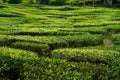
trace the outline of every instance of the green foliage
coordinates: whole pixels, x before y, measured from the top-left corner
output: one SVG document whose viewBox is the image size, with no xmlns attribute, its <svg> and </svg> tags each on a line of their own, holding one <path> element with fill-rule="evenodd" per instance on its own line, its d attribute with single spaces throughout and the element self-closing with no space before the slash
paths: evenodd
<svg viewBox="0 0 120 80">
<path fill-rule="evenodd" d="M 50 0 L 41 0 L 41 4 L 49 4 Z"/>
<path fill-rule="evenodd" d="M 5 2 L 6 4 L 7 0 L 2 0 L 4 4 Z"/>
<path fill-rule="evenodd" d="M 16 14 L 11 14 L 7 13 L 9 14 L 0 14 L 0 17 L 20 17 L 22 15 Z"/>
<path fill-rule="evenodd" d="M 113 41 L 116 45 L 120 45 L 120 34 L 115 34 L 111 37 L 113 37 Z"/>
<path fill-rule="evenodd" d="M 22 0 L 10 0 L 9 3 L 13 4 L 17 4 L 22 3 Z"/>
<path fill-rule="evenodd" d="M 66 2 L 66 0 L 51 0 L 50 4 L 55 5 L 64 5 Z"/>
<path fill-rule="evenodd" d="M 0 5 L 0 8 L 6 8 L 6 6 L 2 5 Z"/>
<path fill-rule="evenodd" d="M 54 79 L 52 80 L 59 79 L 66 79 L 64 80 L 71 79 L 69 80 L 78 79 L 104 79 L 108 80 L 110 76 L 109 72 L 110 68 L 109 67 L 104 65 L 105 64 L 93 64 L 86 62 L 84 63 L 80 62 L 78 63 L 68 62 L 64 60 L 59 60 L 55 59 L 43 58 L 43 57 L 38 61 L 41 62 L 34 67 L 31 66 L 33 65 L 26 66 L 26 67 L 23 73 L 27 73 L 26 74 L 22 74 L 26 76 L 25 79 L 29 80 L 38 79 Z"/>
<path fill-rule="evenodd" d="M 97 63 L 97 64 L 101 63 L 112 66 L 114 63 L 115 61 L 116 63 L 116 59 L 119 58 L 120 54 L 119 52 L 112 51 L 106 50 L 91 49 L 57 49 L 59 50 L 54 50 L 52 54 L 53 57 L 63 59 L 67 59 L 68 61 L 81 62 L 86 62 Z"/>
<path fill-rule="evenodd" d="M 69 10 L 73 10 L 75 9 L 71 6 L 63 6 L 65 7 L 59 10 L 65 11 Z M 61 5 L 62 5 L 62 4 L 61 3 Z"/>
<path fill-rule="evenodd" d="M 69 36 L 40 36 L 42 37 L 34 36 L 13 36 L 9 37 L 13 40 L 20 41 L 30 41 L 42 43 L 47 43 L 50 47 L 51 51 L 52 50 L 56 48 L 69 47 L 77 47 L 86 46 L 91 45 L 89 46 L 102 45 L 103 43 L 103 36 L 101 35 L 81 35 L 71 36 L 67 35 Z"/>
<path fill-rule="evenodd" d="M 42 55 L 47 55 L 47 53 L 49 50 L 49 46 L 46 44 L 42 44 L 30 42 L 14 42 L 16 43 L 12 43 L 11 46 L 12 47 L 22 49 L 31 51 L 39 53 L 37 54 L 41 56 Z"/>
<path fill-rule="evenodd" d="M 24 68 L 24 65 L 27 64 L 33 63 L 34 65 L 34 61 L 38 60 L 38 56 L 34 53 L 26 51 L 27 52 L 20 50 L 18 50 L 10 48 L 4 47 L 0 47 L 0 52 L 1 50 L 0 55 L 0 65 L 1 63 L 0 68 L 0 77 L 7 78 L 12 79 L 10 80 L 17 79 L 20 77 L 20 74 Z"/>
<path fill-rule="evenodd" d="M 9 44 L 13 41 L 7 38 L 9 36 L 4 35 L 0 35 L 0 46 L 6 46 L 11 45 Z"/>
<path fill-rule="evenodd" d="M 120 8 L 97 7 L 84 7 L 70 6 L 69 4 L 73 5 L 77 3 L 77 5 L 82 5 L 84 2 L 84 0 L 70 0 L 72 1 L 67 0 L 66 6 L 55 6 L 41 5 L 36 8 L 36 4 L 30 4 L 24 5 L 31 0 L 24 0 L 22 4 L 18 5 L 1 4 L 0 7 L 0 47 L 1 45 L 0 52 L 0 80 L 42 80 L 40 79 L 47 80 L 81 80 L 79 79 L 86 80 L 114 80 L 119 79 L 120 61 L 120 26 L 119 28 L 120 23 L 119 18 L 120 13 Z M 104 37 L 106 30 L 112 30 L 111 38 L 114 45 L 106 46 L 103 45 Z M 86 4 L 91 4 L 92 0 L 86 0 Z M 55 2 L 57 0 L 50 0 L 49 5 L 51 1 Z M 74 4 L 70 2 L 75 2 Z M 35 3 L 35 0 L 32 1 Z"/>
</svg>

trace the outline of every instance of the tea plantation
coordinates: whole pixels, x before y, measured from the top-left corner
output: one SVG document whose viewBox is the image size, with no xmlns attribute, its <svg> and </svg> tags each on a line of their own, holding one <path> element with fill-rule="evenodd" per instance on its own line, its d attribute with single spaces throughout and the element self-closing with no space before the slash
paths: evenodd
<svg viewBox="0 0 120 80">
<path fill-rule="evenodd" d="M 104 7 L 99 7 L 83 6 L 83 7 L 64 5 L 66 6 L 56 6 L 40 5 L 39 7 L 34 5 L 12 4 L 0 4 L 0 80 L 119 80 L 120 78 L 120 8 Z"/>
</svg>

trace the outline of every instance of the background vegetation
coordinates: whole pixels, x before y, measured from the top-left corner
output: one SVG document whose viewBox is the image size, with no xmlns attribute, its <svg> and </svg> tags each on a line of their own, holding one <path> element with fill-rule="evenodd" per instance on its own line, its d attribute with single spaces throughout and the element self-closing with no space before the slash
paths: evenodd
<svg viewBox="0 0 120 80">
<path fill-rule="evenodd" d="M 84 0 L 41 0 L 40 4 L 36 4 L 36 1 L 32 0 L 1 0 L 0 3 L 0 80 L 81 80 L 120 80 L 120 15 L 119 0 L 114 0 L 112 4 L 106 1 L 103 3 L 104 0 L 101 0 L 101 4 L 99 0 Z"/>
</svg>

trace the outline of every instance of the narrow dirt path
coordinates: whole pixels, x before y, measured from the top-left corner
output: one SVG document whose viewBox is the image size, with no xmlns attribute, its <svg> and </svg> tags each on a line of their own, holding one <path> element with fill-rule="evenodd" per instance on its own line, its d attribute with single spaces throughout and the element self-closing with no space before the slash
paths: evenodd
<svg viewBox="0 0 120 80">
<path fill-rule="evenodd" d="M 113 44 L 112 37 L 113 31 L 111 29 L 107 29 L 104 36 L 104 46 L 112 46 Z"/>
</svg>

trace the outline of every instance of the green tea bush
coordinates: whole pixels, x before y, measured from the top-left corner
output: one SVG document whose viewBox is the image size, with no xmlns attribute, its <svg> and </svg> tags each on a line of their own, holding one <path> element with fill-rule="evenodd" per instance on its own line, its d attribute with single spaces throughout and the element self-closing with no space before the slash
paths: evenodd
<svg viewBox="0 0 120 80">
<path fill-rule="evenodd" d="M 29 31 L 16 31 L 18 32 L 14 32 L 13 35 L 24 35 L 37 36 L 61 36 L 74 35 L 84 35 L 89 33 L 83 32 L 74 32 L 70 31 L 72 32 L 59 31 L 43 31 L 39 32 L 35 31 L 37 32 Z"/>
<path fill-rule="evenodd" d="M 115 32 L 116 33 L 120 33 L 120 29 L 119 25 L 108 25 L 110 26 L 106 26 L 105 29 L 111 29 L 114 35 Z"/>
<path fill-rule="evenodd" d="M 78 63 L 68 62 L 64 60 L 54 59 L 45 58 L 41 57 L 39 61 L 40 63 L 35 65 L 34 67 L 31 65 L 25 67 L 27 68 L 24 68 L 23 75 L 24 75 L 26 80 L 35 80 L 40 79 L 38 80 L 42 79 L 49 80 L 47 79 L 58 80 L 58 79 L 65 80 L 63 79 L 67 80 L 70 79 L 68 80 L 73 80 L 73 79 L 77 80 L 82 79 L 98 79 L 96 80 L 104 79 L 108 80 L 110 79 L 110 75 L 109 72 L 110 68 L 107 66 L 103 64 L 92 64 L 88 62 L 80 62 Z M 24 74 L 25 73 L 27 74 Z"/>
<path fill-rule="evenodd" d="M 8 7 L 4 5 L 0 5 L 0 8 L 6 8 Z"/>
<path fill-rule="evenodd" d="M 22 49 L 31 51 L 39 53 L 37 54 L 41 56 L 42 55 L 47 55 L 47 54 L 49 50 L 49 46 L 46 44 L 42 44 L 30 42 L 14 42 L 16 43 L 12 43 L 11 46 L 12 47 Z"/>
<path fill-rule="evenodd" d="M 69 10 L 74 10 L 74 8 L 70 6 L 65 6 L 62 8 L 58 10 L 66 11 Z"/>
<path fill-rule="evenodd" d="M 91 46 L 87 47 L 82 47 L 82 49 L 94 49 L 105 50 L 105 51 L 109 50 L 116 51 L 120 52 L 120 45 L 114 45 L 110 46 L 93 46 L 95 47 Z"/>
<path fill-rule="evenodd" d="M 26 80 L 49 79 L 55 80 L 58 79 L 72 79 L 70 80 L 77 79 L 93 79 L 98 80 L 105 79 L 107 80 L 112 79 L 110 72 L 111 72 L 111 68 L 108 67 L 108 66 L 101 63 L 99 64 L 95 64 L 87 62 L 77 62 L 79 63 L 73 62 L 69 62 L 65 60 L 55 59 L 57 58 L 51 58 L 41 57 L 39 58 L 36 54 L 32 52 L 26 51 L 15 49 L 5 47 L 1 47 L 0 50 L 1 51 L 0 58 L 0 77 L 4 79 L 6 78 L 11 80 L 18 79 Z"/>
<path fill-rule="evenodd" d="M 0 35 L 0 46 L 6 46 L 11 45 L 9 44 L 13 41 L 12 40 L 7 38 L 9 37 L 5 35 Z"/>
<path fill-rule="evenodd" d="M 78 36 L 69 36 L 65 38 L 67 38 L 66 40 L 69 44 L 69 46 L 73 47 L 71 46 L 75 47 L 86 46 L 91 46 L 102 45 L 103 43 L 103 37 L 100 35 L 82 35 Z"/>
<path fill-rule="evenodd" d="M 104 34 L 105 33 L 105 29 L 98 27 L 88 27 L 90 28 L 86 27 L 81 28 L 79 30 L 83 32 L 88 32 L 92 34 Z M 77 30 L 77 29 L 76 28 L 76 30 Z"/>
<path fill-rule="evenodd" d="M 3 78 L 7 78 L 11 80 L 18 80 L 16 79 L 20 78 L 21 75 L 20 74 L 24 68 L 24 65 L 27 64 L 32 64 L 30 63 L 34 64 L 34 61 L 38 60 L 38 56 L 34 53 L 27 51 L 20 50 L 4 47 L 0 47 L 0 77 Z"/>
<path fill-rule="evenodd" d="M 76 47 L 87 46 L 91 46 L 102 45 L 103 43 L 103 36 L 101 35 L 79 35 L 71 36 L 73 35 L 69 36 L 70 35 L 66 36 L 11 36 L 12 41 L 13 40 L 20 41 L 32 42 L 36 42 L 46 44 L 50 45 L 49 46 L 51 51 L 52 50 L 57 48 L 70 47 Z"/>
<path fill-rule="evenodd" d="M 81 23 L 77 23 L 72 26 L 75 28 L 88 27 L 93 27 L 106 26 L 110 24 L 108 23 L 87 23 L 79 24 Z"/>
<path fill-rule="evenodd" d="M 119 45 L 120 45 L 120 34 L 115 34 L 113 35 L 112 36 L 112 37 L 114 44 Z"/>
<path fill-rule="evenodd" d="M 56 58 L 65 59 L 69 60 L 67 61 L 81 62 L 85 62 L 98 63 L 96 64 L 101 63 L 112 66 L 112 63 L 113 65 L 115 61 L 116 63 L 116 59 L 120 57 L 120 53 L 116 51 L 103 50 L 93 49 L 57 49 L 59 50 L 55 50 L 52 52 L 52 56 Z"/>
<path fill-rule="evenodd" d="M 20 17 L 22 16 L 18 14 L 14 14 L 8 13 L 6 14 L 0 14 L 0 17 Z"/>
</svg>

